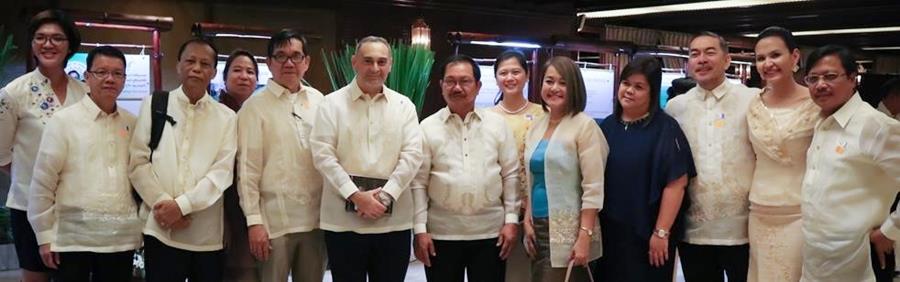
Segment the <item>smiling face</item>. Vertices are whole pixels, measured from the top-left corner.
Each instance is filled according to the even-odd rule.
[[[124,62],[119,58],[107,56],[100,54],[93,58],[92,69],[85,72],[86,83],[90,89],[91,97],[95,101],[100,100],[114,103],[117,98],[124,88],[125,80],[125,69]]]
[[[479,92],[481,85],[480,81],[475,80],[474,76],[474,72],[470,64],[463,62],[457,62],[446,65],[445,76],[441,79],[442,95],[450,110],[464,118],[466,114],[474,109],[475,99]]]
[[[357,85],[366,93],[373,93],[380,90],[392,68],[392,60],[390,50],[388,46],[379,42],[368,42],[361,45],[351,59],[352,66],[356,73]]]
[[[182,83],[184,85],[194,89],[203,89],[207,88],[211,80],[216,73],[215,62],[213,59],[216,55],[214,50],[210,46],[200,43],[191,43],[186,46],[177,64],[177,72]]]
[[[690,51],[688,63],[692,76],[698,83],[703,88],[710,90],[721,84],[725,79],[725,72],[731,62],[730,55],[723,50],[718,39],[711,36],[700,36],[691,41],[690,46]]]
[[[236,56],[227,70],[225,70],[226,76],[226,88],[229,93],[235,95],[242,97],[247,97],[255,90],[257,83],[257,76],[252,60],[246,56]]]
[[[567,81],[562,76],[553,66],[548,66],[542,81],[541,97],[546,105],[550,108],[551,112],[568,113],[569,109],[568,108]]]
[[[633,74],[620,82],[617,98],[624,112],[645,113],[649,111],[650,95],[650,85],[645,75],[641,74]]]
[[[793,81],[794,68],[798,65],[800,57],[799,50],[789,50],[783,39],[776,36],[770,36],[759,40],[755,47],[756,59],[756,67],[762,79],[771,83],[778,83],[787,80]]]
[[[809,84],[808,88],[813,100],[821,109],[822,113],[826,116],[831,115],[841,107],[853,96],[856,85],[855,73],[849,73],[844,68],[838,55],[834,54],[822,57],[814,64],[806,77],[819,77],[818,81]],[[831,76],[834,79],[829,82],[827,78],[822,78]]]
[[[527,83],[528,77],[526,70],[524,69],[516,58],[510,58],[501,62],[495,75],[498,87],[504,95],[522,95],[523,90]]]
[[[69,44],[68,40],[61,26],[55,23],[47,23],[40,26],[33,35],[32,46],[32,52],[41,66],[53,68],[64,67],[65,61],[68,54]]]

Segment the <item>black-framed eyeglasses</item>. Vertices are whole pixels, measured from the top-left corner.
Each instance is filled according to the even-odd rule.
[[[295,64],[300,62],[307,56],[301,53],[293,53],[292,55],[288,55],[279,53],[272,56],[273,60],[279,63],[284,63],[289,59]]]
[[[120,80],[125,78],[126,76],[127,75],[123,72],[119,72],[117,71],[113,72],[102,70],[100,71],[88,71],[88,73],[90,73],[96,77],[100,79],[105,79],[111,76],[115,79],[119,79]]]
[[[804,82],[808,85],[812,85],[816,84],[821,80],[825,82],[826,83],[832,83],[841,76],[847,74],[845,73],[825,73],[827,74],[819,75],[808,75],[803,78]]]
[[[55,45],[59,45],[69,40],[66,37],[62,36],[48,36],[38,35],[33,38],[33,43],[40,45],[47,44],[45,43],[49,41],[51,44]]]
[[[465,80],[453,81],[455,80],[442,80],[441,82],[443,87],[447,88],[451,88],[457,85],[461,87],[466,88],[470,87],[475,84],[474,80],[463,79]]]

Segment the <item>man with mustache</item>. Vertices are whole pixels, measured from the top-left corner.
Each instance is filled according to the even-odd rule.
[[[900,238],[900,212],[894,212],[884,219],[900,187],[900,123],[878,111],[862,100],[856,91],[858,74],[856,64],[849,50],[842,46],[826,45],[810,53],[806,61],[810,67],[804,79],[814,102],[821,108],[821,121],[816,125],[812,142],[807,153],[807,164],[802,189],[803,198],[802,211],[805,242],[803,254],[804,261],[801,281],[876,281],[870,256],[870,251],[878,258],[876,268],[886,269],[885,257],[892,253],[894,242]],[[870,250],[870,242],[875,249]]]
[[[144,99],[131,143],[130,178],[143,203],[142,214],[150,213],[143,229],[146,278],[147,282],[180,281],[221,281],[223,274],[223,192],[232,184],[234,161],[236,150],[236,114],[226,106],[213,100],[207,91],[210,82],[216,72],[217,52],[213,44],[202,39],[192,39],[182,45],[178,52],[177,72],[182,85],[168,94],[166,113],[157,112],[152,106],[152,95]],[[164,125],[158,147],[150,149],[152,119],[165,116]]]
[[[475,98],[481,86],[478,64],[468,55],[456,55],[450,57],[439,72],[442,93],[447,106],[424,120],[421,125],[425,141],[423,163],[411,186],[415,210],[415,256],[425,264],[427,281],[462,281],[465,273],[470,281],[504,281],[506,260],[515,242],[519,208],[517,196],[519,163],[517,147],[512,132],[502,116],[486,109],[475,109]]]
[[[272,75],[266,86],[248,100],[238,114],[238,166],[240,203],[247,220],[250,251],[259,263],[258,275],[261,281],[285,282],[291,276],[293,281],[322,281],[325,269],[325,244],[323,234],[318,228],[322,186],[322,178],[314,166],[309,143],[309,133],[314,123],[316,110],[324,98],[323,94],[311,87],[302,85],[302,79],[309,67],[310,60],[306,39],[300,33],[285,29],[274,34],[268,43],[267,63]]]
[[[715,33],[703,32],[691,39],[688,66],[691,74],[698,84],[686,93],[669,101],[666,111],[679,122],[688,140],[697,169],[697,177],[691,179],[687,191],[691,205],[686,212],[684,241],[678,247],[686,281],[723,281],[723,271],[731,282],[746,281],[749,262],[748,228],[749,202],[749,191],[755,166],[755,157],[748,135],[746,115],[752,97],[760,91],[726,81],[725,73],[731,61],[726,40]],[[669,230],[658,230],[654,233],[668,234]]]
[[[322,196],[320,226],[324,230],[333,281],[340,282],[366,281],[379,282],[400,282],[404,280],[409,261],[413,203],[408,187],[422,162],[422,139],[415,106],[409,98],[386,87],[384,83],[392,66],[391,48],[387,41],[380,37],[368,36],[359,41],[351,61],[356,77],[346,86],[326,96],[325,101],[320,105],[310,139],[315,165],[325,180]]]

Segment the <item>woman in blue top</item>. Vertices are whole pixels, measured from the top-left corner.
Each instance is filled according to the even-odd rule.
[[[600,257],[602,251],[597,213],[603,206],[603,172],[608,148],[602,132],[594,120],[583,112],[586,101],[586,91],[580,71],[571,59],[564,57],[554,57],[545,65],[541,89],[542,102],[549,109],[549,113],[536,122],[526,135],[526,185],[527,189],[526,214],[524,225],[526,251],[532,258],[532,281],[564,281],[568,264],[581,266]],[[582,266],[573,272],[573,281],[587,281],[590,277]]]
[[[603,121],[600,126],[608,141],[610,150],[605,173],[605,207],[600,214],[604,246],[604,257],[599,261],[595,274],[599,281],[672,281],[675,250],[675,243],[681,236],[680,214],[686,209],[685,187],[689,178],[696,175],[690,150],[685,137],[677,122],[661,110],[659,105],[661,66],[655,57],[636,58],[623,69],[614,105],[614,113]]]

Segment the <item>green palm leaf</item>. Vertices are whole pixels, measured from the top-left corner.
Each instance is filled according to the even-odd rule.
[[[417,112],[421,113],[424,102],[425,92],[429,84],[430,73],[434,62],[434,52],[421,46],[413,46],[395,41],[391,43],[393,60],[392,69],[385,83],[388,87],[406,96],[415,104]],[[344,49],[330,52],[321,51],[327,74],[334,90],[340,89],[349,83],[355,76],[350,60],[355,50],[354,46],[347,44]]]

